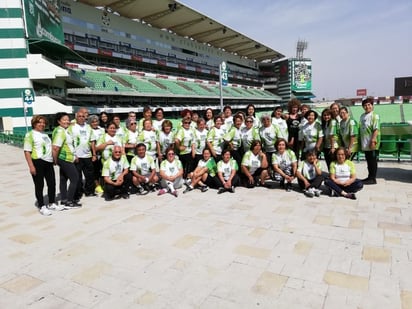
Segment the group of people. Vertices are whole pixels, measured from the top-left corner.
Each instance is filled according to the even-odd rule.
[[[294,99],[288,103],[288,113],[284,113],[282,107],[276,107],[271,115],[265,114],[260,118],[256,117],[254,105],[248,105],[246,111],[233,114],[230,106],[226,106],[221,114],[214,116],[212,108],[206,109],[203,119],[197,112],[186,110],[181,111],[181,120],[175,129],[172,122],[164,118],[163,108],[156,108],[153,120],[151,107],[144,107],[142,118],[137,122],[136,112],[130,112],[123,124],[119,115],[110,115],[104,112],[99,115],[89,115],[87,108],[80,108],[72,121],[67,113],[55,114],[56,125],[50,138],[45,131],[48,122],[44,116],[35,115],[32,119],[32,130],[25,135],[24,152],[35,187],[36,200],[41,214],[50,215],[52,211],[81,207],[81,196],[96,196],[102,194],[107,202],[116,198],[129,198],[130,194],[144,195],[156,191],[158,195],[169,193],[177,197],[179,188],[185,186],[184,194],[197,189],[204,192],[211,188],[216,189],[218,194],[226,192],[234,193],[237,186],[252,188],[258,186],[267,186],[268,181],[277,180],[287,192],[292,190],[292,184],[296,178],[299,186],[308,197],[320,196],[322,182],[330,189],[331,195],[343,196],[350,199],[356,199],[355,193],[366,184],[376,184],[377,150],[379,146],[379,117],[373,111],[373,99],[366,99],[362,102],[365,112],[358,122],[350,118],[347,107],[341,107],[336,103],[323,111],[319,121],[316,111]],[[358,139],[367,162],[369,175],[362,181],[356,178],[355,166],[351,161],[358,150]],[[61,203],[56,203],[54,164],[59,167]],[[329,171],[327,178],[321,168],[319,156],[322,151]],[[48,190],[48,204],[44,203],[43,192],[45,178]]]

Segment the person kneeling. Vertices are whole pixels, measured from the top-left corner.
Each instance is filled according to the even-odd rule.
[[[346,154],[345,148],[341,147],[336,150],[335,155],[335,161],[332,162],[330,166],[330,178],[325,180],[325,185],[331,189],[331,196],[334,196],[335,194],[351,199],[356,199],[355,193],[363,188],[363,184],[362,181],[356,178],[356,174],[355,167],[353,162],[347,159]]]
[[[118,146],[114,146],[112,156],[107,160],[104,163],[102,171],[102,176],[104,180],[104,191],[106,201],[110,201],[119,196],[125,199],[129,198],[128,190],[131,182],[131,176],[129,173],[129,164],[125,155],[122,154],[122,147]]]

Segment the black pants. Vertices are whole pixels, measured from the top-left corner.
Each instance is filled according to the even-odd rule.
[[[179,154],[179,159],[181,162],[183,166],[184,173],[183,178],[186,179],[188,174],[192,172],[193,170],[193,168],[194,158],[193,158],[191,153],[187,153],[189,154]]]
[[[130,172],[124,176],[124,180],[122,185],[118,186],[110,185],[112,184],[105,183],[104,188],[104,193],[106,198],[112,199],[117,195],[119,195],[128,194],[129,186],[130,188],[132,178],[132,174]]]
[[[60,183],[59,187],[62,201],[70,201],[70,202],[74,200],[79,180],[79,174],[76,168],[74,163],[69,162],[59,159],[58,160],[58,164],[60,168]],[[70,180],[70,184],[67,190],[67,181]]]
[[[237,162],[239,168],[240,170],[241,164],[242,159],[243,157],[243,153],[244,155],[242,148],[240,148],[236,150],[232,150],[231,153],[232,158]]]
[[[56,185],[54,168],[52,162],[48,162],[41,159],[32,160],[33,164],[36,170],[36,175],[32,175],[33,180],[35,188],[35,194],[37,202],[37,205],[40,209],[44,204],[43,192],[44,186],[44,180],[46,180],[47,185],[48,197],[48,201],[51,205],[51,203],[55,203],[56,195]]]
[[[378,156],[379,152],[376,150],[373,150],[369,151],[364,151],[366,162],[367,160],[368,177],[366,178],[376,180],[377,170],[378,166],[377,162],[378,160]]]
[[[324,179],[325,178],[321,175],[317,175],[314,179],[310,180],[308,180],[310,184],[309,188],[314,188],[319,189]],[[303,181],[299,179],[298,178],[298,183],[300,188],[303,190],[305,189],[305,186]]]
[[[334,153],[331,152],[331,148],[323,148],[324,157],[326,165],[327,165],[328,170],[329,172],[330,165],[334,158]]]
[[[363,184],[361,180],[357,179],[350,185],[345,187],[337,184],[329,178],[325,180],[325,185],[327,186],[336,192],[340,195],[342,191],[345,191],[347,193],[353,193],[357,192],[363,188]]]
[[[79,158],[77,163],[75,163],[75,165],[79,175],[79,179],[75,196],[75,199],[78,200],[82,195],[84,192],[86,195],[93,194],[95,186],[94,181],[94,170],[93,163],[91,158]],[[82,174],[83,174],[85,178],[84,189],[83,188]]]
[[[239,178],[238,174],[235,174],[233,178],[232,179],[232,186],[236,187],[240,185],[240,176]],[[220,180],[218,176],[216,176],[216,181],[219,187],[220,189],[220,187],[224,187],[223,183]]]

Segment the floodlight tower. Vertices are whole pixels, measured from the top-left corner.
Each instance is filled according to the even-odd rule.
[[[298,40],[296,47],[296,58],[300,60],[303,59],[303,51],[307,49],[308,45],[307,41],[303,40]]]

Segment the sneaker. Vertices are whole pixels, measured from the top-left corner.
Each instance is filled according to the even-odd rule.
[[[145,195],[149,193],[149,191],[145,190],[142,186],[138,186],[140,187],[137,187],[137,194],[140,195]]]
[[[338,193],[332,189],[330,189],[330,193],[329,196],[332,197],[337,197],[338,195]]]
[[[172,195],[176,197],[178,197],[178,193],[175,189],[175,191],[171,192]]]
[[[291,183],[287,183],[285,186],[285,190],[288,192],[291,192],[292,190],[292,184]]]
[[[121,194],[121,197],[124,199],[129,199],[129,194],[127,193],[123,193],[125,194]]]
[[[65,209],[72,209],[82,207],[82,204],[78,202],[80,201],[71,201],[70,203],[70,201],[65,204]]]
[[[226,191],[225,188],[221,187],[218,189],[218,190],[217,194],[221,194],[225,192]]]
[[[39,210],[40,214],[42,214],[44,216],[48,216],[52,215],[51,209],[50,211],[47,206],[43,205],[45,206],[42,206]]]
[[[309,197],[311,198],[315,196],[315,194],[313,190],[313,188],[309,188],[309,189],[304,191],[305,196]]]
[[[205,192],[209,190],[207,189],[209,189],[207,185],[204,185],[200,187],[201,192]]]
[[[148,189],[149,192],[155,192],[156,190],[156,185],[154,184],[149,184]]]
[[[229,189],[227,190],[231,193],[235,193],[235,187],[233,186]]]
[[[316,197],[320,197],[320,196],[322,192],[322,190],[318,189],[313,189],[313,191]]]
[[[187,186],[185,190],[184,189],[183,194],[185,194],[193,190],[193,187],[189,186]]]
[[[159,190],[158,193],[159,196],[164,194],[167,193],[167,190],[163,188]]]
[[[87,197],[96,197],[97,195],[97,193],[93,192],[92,193],[88,193],[84,195]]]
[[[356,195],[353,193],[347,193],[344,197],[349,199],[356,200]]]
[[[65,209],[65,208],[63,205],[59,205],[55,203],[53,203],[49,205],[48,208],[48,209],[57,211],[61,211]]]
[[[101,185],[98,185],[95,189],[95,193],[98,194],[102,194],[104,191]]]

